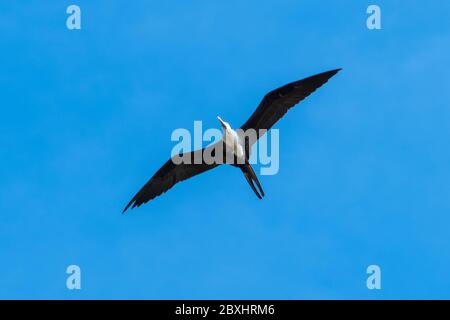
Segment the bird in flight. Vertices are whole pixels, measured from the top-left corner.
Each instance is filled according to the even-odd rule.
[[[237,131],[233,130],[229,124],[218,117],[223,131],[223,136],[221,140],[205,148],[174,156],[165,163],[128,203],[123,212],[130,208],[134,208],[146,203],[170,189],[177,183],[212,169],[222,164],[229,164],[240,169],[254,192],[259,199],[264,198],[264,192],[258,179],[249,162],[249,158],[253,144],[294,106],[304,99],[324,84],[342,69],[335,69],[287,84],[266,94],[252,115]],[[223,162],[224,158],[231,161]]]

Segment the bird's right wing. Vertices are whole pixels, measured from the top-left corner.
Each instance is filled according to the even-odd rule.
[[[204,161],[203,153],[207,149],[215,147],[215,144],[206,148],[192,152],[186,153],[179,156],[191,161],[186,161],[179,164],[174,163],[173,158],[169,159],[153,176],[130,201],[123,211],[123,214],[131,205],[131,209],[139,206],[151,200],[165,192],[171,188],[177,183],[219,166],[215,163],[209,164]],[[196,161],[196,159],[201,159],[200,161]]]
[[[270,92],[264,97],[257,108],[248,120],[241,128],[244,131],[251,129],[256,130],[258,140],[260,132],[260,130],[268,130],[290,109],[308,96],[324,84],[341,69],[337,69],[318,74],[286,85]],[[252,144],[257,141],[251,141],[250,144]]]

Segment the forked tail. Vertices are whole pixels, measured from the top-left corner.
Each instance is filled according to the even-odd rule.
[[[240,166],[240,168],[242,171],[245,177],[252,189],[259,199],[261,199],[265,195],[260,183],[253,169],[250,164],[246,161],[246,163],[245,164]],[[255,182],[258,189],[259,190],[256,189],[255,184]]]

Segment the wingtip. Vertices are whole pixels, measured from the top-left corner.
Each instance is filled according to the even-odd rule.
[[[338,69],[331,70],[326,73],[328,73],[334,75],[341,71],[343,69],[341,68],[336,68]]]
[[[342,68],[338,68],[336,69],[335,69],[320,73],[315,76],[312,77],[315,77],[324,78],[328,80],[329,79],[337,74],[338,72],[342,70]]]
[[[122,214],[122,215],[126,213],[126,212],[129,208],[133,202],[132,200],[129,204],[128,202],[128,205],[123,209]]]

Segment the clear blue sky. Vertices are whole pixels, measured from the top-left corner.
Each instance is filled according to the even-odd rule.
[[[443,1],[375,1],[382,8],[382,31],[369,31],[366,27],[368,1],[197,1],[164,3],[160,1],[5,1],[0,4],[1,115],[0,120],[0,298],[210,298],[262,298],[266,299],[331,298],[450,298],[450,96],[448,67],[450,63],[450,3]],[[204,120],[204,127],[218,127],[217,114],[237,127],[245,121],[267,91],[291,81],[341,66],[344,70],[279,122],[281,146],[280,170],[277,175],[259,177],[267,195],[262,201],[257,199],[238,170],[224,166],[176,186],[162,197],[124,216],[120,211],[144,182],[168,159],[173,144],[169,139],[174,128],[191,128],[194,120]],[[82,9],[82,31],[69,31],[66,27],[66,6],[77,3]],[[82,291],[70,291],[65,288],[67,265],[78,264],[82,271]],[[382,290],[373,292],[366,288],[366,267],[374,263],[382,268]]]

